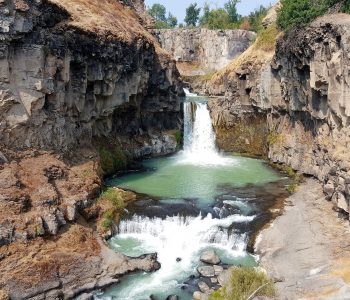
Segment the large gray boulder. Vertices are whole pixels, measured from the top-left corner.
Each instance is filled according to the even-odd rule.
[[[200,258],[200,259],[202,262],[210,264],[215,265],[219,264],[221,261],[218,255],[212,250],[207,251],[203,252]]]

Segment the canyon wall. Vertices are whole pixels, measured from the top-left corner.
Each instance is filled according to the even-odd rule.
[[[155,33],[163,49],[170,53],[177,62],[181,75],[190,76],[203,75],[220,69],[227,65],[231,60],[238,56],[246,50],[257,35],[253,32],[242,30],[212,30],[204,28],[197,28],[195,29],[168,29],[156,30]]]
[[[255,45],[225,69],[216,74],[210,83],[204,88],[207,93],[218,96],[218,100],[213,100],[210,105],[214,124],[218,133],[219,144],[232,150],[237,146],[233,143],[227,145],[220,140],[221,130],[232,140],[236,140],[238,136],[246,141],[248,152],[266,155],[272,162],[284,164],[304,174],[316,177],[324,184],[324,190],[329,200],[332,200],[339,211],[348,214],[350,195],[350,157],[349,153],[350,131],[349,123],[350,83],[349,70],[350,16],[345,14],[336,14],[322,17],[315,21],[307,28],[294,30],[278,38],[275,51],[265,51]],[[261,142],[254,146],[255,135],[261,136]],[[243,129],[237,134],[237,126]],[[266,151],[260,152],[259,146]]]
[[[146,13],[143,0],[112,1],[108,0],[1,0],[0,5],[0,299],[71,299],[83,294],[82,299],[91,299],[91,292],[118,282],[118,277],[131,271],[151,271],[159,268],[156,255],[148,255],[135,260],[109,250],[103,238],[112,235],[112,228],[119,218],[119,212],[112,204],[119,194],[109,201],[100,199],[103,175],[113,174],[134,158],[149,155],[173,153],[177,149],[178,133],[182,126],[182,110],[183,90],[175,62],[159,45],[153,35],[146,30],[153,22]],[[108,212],[109,226],[103,226]],[[128,199],[121,198],[122,203],[127,203]]]
[[[74,222],[85,209],[94,204],[94,200],[99,194],[102,174],[113,175],[121,165],[124,169],[128,159],[148,155],[173,153],[177,148],[176,132],[182,128],[182,101],[183,89],[175,63],[145,28],[149,20],[143,9],[143,1],[110,2],[70,0],[32,1],[16,0],[0,2],[1,23],[0,27],[0,246],[19,240],[28,240],[44,234],[55,235],[69,222]],[[134,6],[141,15],[137,14]]]
[[[1,1],[0,12],[3,18],[0,27],[1,42],[0,65],[0,117],[0,147],[4,149],[12,148],[20,150],[30,148],[52,149],[62,151],[81,145],[91,145],[94,137],[116,137],[120,135],[133,135],[145,132],[159,132],[165,130],[181,128],[180,97],[183,93],[174,61],[160,48],[153,36],[144,29],[146,19],[139,16],[131,7],[121,2],[111,3],[107,1],[100,3],[96,1],[86,4],[80,1],[31,1]],[[143,1],[134,1],[129,3],[142,12]]]

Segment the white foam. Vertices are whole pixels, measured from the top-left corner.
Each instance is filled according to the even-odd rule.
[[[178,156],[177,163],[182,164],[214,166],[231,166],[238,161],[232,157],[225,157],[218,152],[216,145],[216,139],[209,111],[206,103],[194,102],[186,102],[184,105],[184,149]]]

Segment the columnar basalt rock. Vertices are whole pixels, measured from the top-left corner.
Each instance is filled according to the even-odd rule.
[[[350,85],[349,70],[350,16],[345,14],[324,16],[318,19],[307,28],[302,30],[295,30],[278,39],[275,53],[267,53],[259,56],[249,55],[232,65],[215,77],[207,87],[207,92],[213,95],[217,95],[221,97],[210,104],[216,130],[227,127],[231,133],[237,126],[237,117],[246,129],[253,123],[245,121],[247,113],[252,116],[262,115],[261,124],[267,124],[265,131],[260,132],[266,135],[264,139],[270,160],[276,163],[283,163],[302,173],[314,176],[324,183],[325,193],[340,211],[349,213],[349,191],[350,157],[347,150],[349,146],[349,119]],[[260,125],[254,127],[255,132]]]
[[[0,6],[0,298],[9,295],[11,299],[70,299],[81,294],[91,298],[90,292],[117,282],[119,276],[137,270],[151,271],[159,268],[155,255],[150,255],[133,260],[109,250],[92,227],[96,227],[94,222],[101,223],[104,209],[96,200],[100,194],[103,174],[101,168],[101,149],[119,149],[127,158],[171,153],[178,149],[174,133],[181,128],[182,122],[181,106],[183,91],[175,61],[161,48],[155,38],[144,28],[151,24],[145,13],[143,0],[118,1],[100,0],[85,1],[75,0],[49,0],[45,1],[15,0],[2,0]],[[112,166],[117,158],[112,157]]]
[[[227,65],[233,59],[238,56],[247,49],[257,34],[253,32],[242,30],[213,30],[202,28],[197,29],[169,29],[156,30],[155,33],[162,47],[172,55],[177,62],[181,75],[190,76],[203,75],[220,69]]]
[[[151,35],[143,28],[138,16],[133,10],[115,2],[113,7],[122,19],[124,13],[133,23],[128,32],[125,28],[118,28],[119,24],[97,24],[96,28],[78,14],[79,9],[91,10],[92,18],[103,17],[104,3],[101,4],[101,15],[94,16],[94,7],[84,6],[78,1],[70,4],[66,1],[28,2],[24,1],[18,2],[5,1],[0,8],[3,18],[1,25],[0,82],[1,87],[0,106],[1,123],[0,127],[1,147],[32,148],[37,147],[51,149],[64,150],[83,144],[89,145],[94,137],[124,135],[179,128],[180,124],[180,102],[178,97],[182,92],[175,64],[165,52],[161,50]]]

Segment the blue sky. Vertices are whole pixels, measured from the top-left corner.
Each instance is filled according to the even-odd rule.
[[[201,8],[206,1],[207,0],[149,0],[145,0],[146,5],[149,6],[153,5],[155,3],[159,3],[164,5],[167,9],[167,11],[172,13],[178,18],[179,22],[183,22],[185,15],[186,8],[193,2],[197,2]],[[238,10],[241,15],[247,15],[256,8],[262,5],[268,5],[271,3],[273,4],[277,1],[273,0],[242,0],[237,6]],[[211,8],[219,7],[223,7],[223,5],[227,0],[208,0],[207,2],[210,4]]]

